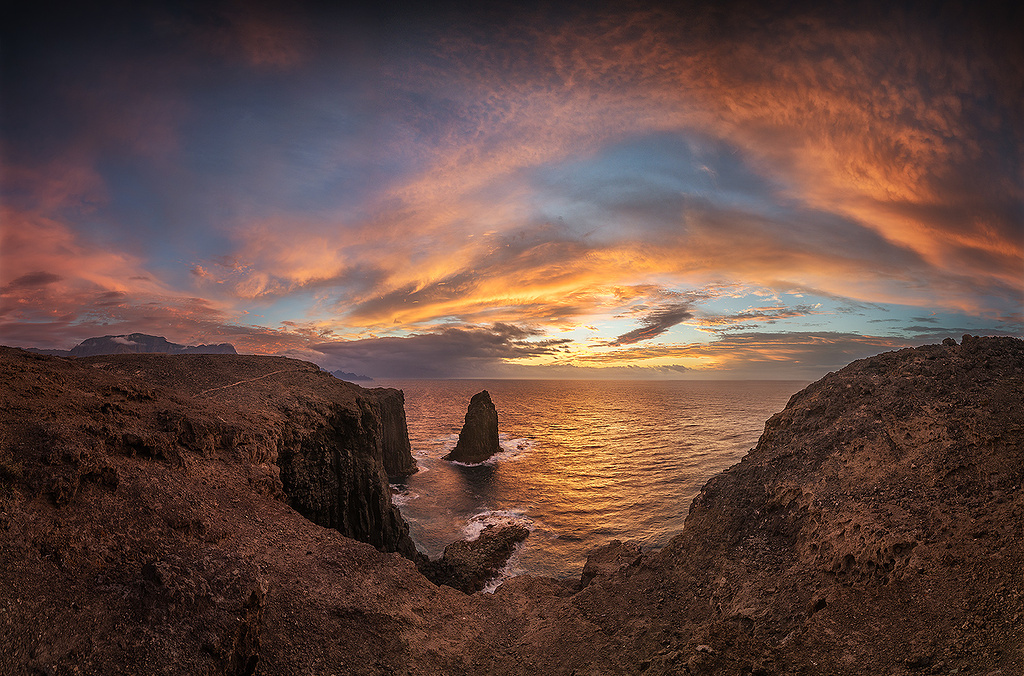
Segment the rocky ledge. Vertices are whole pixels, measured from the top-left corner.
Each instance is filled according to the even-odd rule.
[[[167,356],[140,368],[131,357],[72,361],[5,352],[0,412],[0,672],[16,674],[478,674],[973,674],[999,676],[1024,673],[1024,342],[1013,338],[964,338],[962,343],[907,349],[854,363],[797,393],[742,462],[710,481],[692,503],[684,530],[659,553],[619,544],[596,551],[586,569],[588,583],[519,576],[490,594],[466,594],[428,581],[408,559],[323,527],[301,514],[358,531],[390,523],[371,493],[337,508],[315,483],[300,500],[287,473],[366,488],[351,460],[306,461],[302,448],[349,448],[333,441],[358,431],[351,457],[376,457],[374,398],[355,388],[323,391],[315,373],[295,368],[296,362],[238,358],[246,376],[225,378],[214,361],[181,370]],[[336,396],[348,401],[345,414],[332,403]],[[401,524],[389,539],[400,549]]]

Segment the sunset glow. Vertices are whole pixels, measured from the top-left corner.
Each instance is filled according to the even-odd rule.
[[[447,8],[412,16],[396,11],[352,15],[299,4],[211,3],[193,7],[156,3],[144,9],[74,10],[72,14],[28,16],[3,28],[0,344],[67,349],[88,337],[143,332],[185,344],[232,342],[241,353],[284,354],[371,377],[815,378],[860,357],[964,334],[1024,335],[1024,51],[1018,34],[1019,14],[949,4],[933,11],[865,5],[847,12],[758,13],[746,4],[639,10],[611,3],[571,11],[524,3],[507,12]]]

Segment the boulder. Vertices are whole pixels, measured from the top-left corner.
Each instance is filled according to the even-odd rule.
[[[485,390],[472,397],[466,414],[465,421],[456,446],[444,459],[469,464],[477,464],[482,463],[501,450],[498,438],[498,418],[496,410],[488,392]]]
[[[468,594],[482,590],[488,581],[494,578],[515,550],[516,545],[526,539],[530,531],[524,526],[517,524],[489,525],[474,540],[461,540],[448,545],[439,559],[420,562],[419,567],[421,572],[435,584],[448,586]]]

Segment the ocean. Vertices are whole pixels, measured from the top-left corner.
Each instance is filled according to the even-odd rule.
[[[403,389],[411,444],[420,471],[392,487],[394,497],[420,550],[432,557],[440,556],[446,544],[478,534],[487,524],[517,521],[532,531],[491,589],[508,576],[527,574],[578,579],[589,551],[614,539],[638,541],[647,552],[661,548],[681,529],[691,501],[710,477],[734,464],[755,445],[767,419],[808,383],[793,381],[583,381],[561,380],[386,380],[372,385]],[[497,409],[502,452],[478,467],[461,465],[440,459],[455,446],[471,395],[487,389]]]

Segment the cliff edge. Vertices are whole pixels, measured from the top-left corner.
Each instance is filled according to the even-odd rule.
[[[341,534],[374,527],[388,533],[389,515],[374,396],[342,383],[326,397],[313,365],[277,358],[126,356],[65,360],[0,349],[5,387],[0,392],[0,624],[0,672],[15,674],[511,674],[959,675],[1008,676],[1024,669],[1024,340],[964,337],[963,342],[906,349],[855,362],[794,395],[743,461],[709,481],[690,507],[684,530],[658,553],[619,543],[595,552],[583,582],[519,576],[489,594],[467,594],[428,582],[407,558]],[[355,501],[331,497],[343,486],[361,486]],[[401,525],[388,539],[400,550]]]

